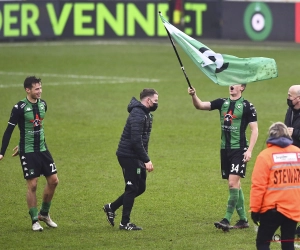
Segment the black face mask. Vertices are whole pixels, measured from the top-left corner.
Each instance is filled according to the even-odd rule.
[[[153,103],[153,106],[151,106],[150,105],[149,110],[153,112],[154,111],[158,108],[158,103]]]
[[[293,101],[289,99],[287,99],[287,104],[290,108],[294,108],[295,105],[291,102]]]

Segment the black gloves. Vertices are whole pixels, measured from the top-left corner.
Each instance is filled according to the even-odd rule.
[[[256,225],[259,226],[260,224],[260,213],[258,212],[251,212],[251,218]]]

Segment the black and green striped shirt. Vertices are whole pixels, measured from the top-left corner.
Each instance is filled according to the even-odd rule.
[[[221,149],[242,149],[248,146],[248,142],[246,136],[246,130],[249,123],[257,121],[257,115],[256,110],[252,103],[249,102],[242,97],[237,100],[230,100],[230,98],[220,98],[215,100],[211,102],[211,110],[218,109],[220,114],[221,134]]]
[[[22,153],[39,152],[46,151],[47,147],[45,142],[44,127],[43,122],[47,109],[47,105],[45,101],[39,98],[36,103],[29,102],[27,97],[19,102],[13,107],[6,131],[5,132],[2,141],[2,145],[1,149],[0,154],[4,155],[6,150],[9,143],[10,138],[15,126],[18,125],[20,132],[19,152]]]

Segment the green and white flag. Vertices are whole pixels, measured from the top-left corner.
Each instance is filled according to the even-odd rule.
[[[210,78],[215,83],[219,85],[226,86],[234,84],[245,84],[257,81],[271,79],[277,77],[278,75],[276,63],[274,59],[262,57],[240,58],[230,55],[216,53],[205,45],[187,35],[172,25],[159,13],[162,21],[165,27],[171,36],[180,46],[204,74]]]

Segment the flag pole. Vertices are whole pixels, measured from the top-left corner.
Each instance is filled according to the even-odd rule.
[[[187,82],[189,87],[192,89],[192,87],[190,83],[189,79],[186,73],[183,65],[180,58],[174,43],[169,32],[167,28],[165,27],[166,30],[171,43],[173,47],[178,60],[180,64],[182,70]],[[161,15],[161,13],[159,10],[159,15]]]

